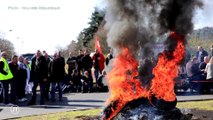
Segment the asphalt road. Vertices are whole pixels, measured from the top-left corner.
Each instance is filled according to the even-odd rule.
[[[0,106],[0,119],[6,119],[20,117],[34,115],[46,114],[51,113],[67,111],[85,109],[98,108],[102,108],[105,106],[105,102],[109,96],[109,93],[83,93],[85,94],[79,93],[71,93],[67,94],[64,94],[63,98],[63,102],[55,101],[57,102],[49,102],[51,101],[44,103],[47,105],[40,105],[30,106],[26,106],[27,102],[22,103],[17,106],[10,107],[8,106]],[[182,94],[178,96],[177,97],[178,101],[186,101],[205,100],[213,100],[213,94],[209,95],[202,95]],[[37,101],[37,104],[39,104],[39,101]]]

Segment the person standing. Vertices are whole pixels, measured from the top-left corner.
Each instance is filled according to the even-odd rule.
[[[213,43],[210,47],[210,53],[209,58],[213,57]]]
[[[91,77],[91,71],[93,63],[92,58],[91,58],[88,50],[85,50],[84,55],[82,58],[83,70],[83,74],[86,70],[88,72]]]
[[[112,58],[113,60],[113,49],[111,47],[110,52],[107,56],[106,59],[106,64],[107,66]]]
[[[99,52],[98,49],[95,49],[95,53],[92,58],[93,62],[93,64],[95,71],[94,69],[94,74],[96,82],[96,86],[98,82],[99,73],[103,73],[102,72],[104,68],[104,65],[105,59],[102,53]]]
[[[201,46],[198,46],[198,51],[196,52],[196,56],[198,59],[199,64],[200,63],[203,62],[205,56],[208,56],[208,52],[204,50]]]
[[[49,96],[50,84],[50,80],[48,76],[47,81],[44,81],[44,84],[45,88],[44,86],[45,92],[45,100],[48,101],[49,100]],[[43,56],[45,57],[46,61],[45,65],[47,66],[45,67],[47,72],[48,70],[48,66],[50,62],[51,61],[47,52],[45,51],[43,51]]]
[[[45,92],[44,89],[45,85],[44,87],[44,82],[47,81],[48,71],[45,70],[47,70],[46,61],[45,57],[43,56],[42,55],[40,50],[39,49],[36,53],[35,57],[32,60],[30,79],[30,81],[32,81],[34,85],[33,88],[33,95],[29,103],[27,104],[30,105],[35,105],[36,103],[36,90],[39,84],[40,88],[40,104],[43,105],[44,103]]]
[[[54,103],[55,101],[55,97],[56,85],[56,83],[58,87],[59,101],[62,101],[62,80],[64,79],[65,71],[65,62],[64,58],[60,55],[60,52],[57,53],[53,56],[55,56],[52,62],[51,61],[50,70],[51,88],[51,99]]]
[[[82,50],[79,50],[79,54],[76,58],[77,63],[77,67],[79,74],[84,74],[82,72],[83,66],[82,59],[84,55]]]
[[[19,59],[18,63],[19,67],[18,84],[18,88],[20,89],[17,90],[18,92],[17,96],[18,95],[19,102],[23,102],[27,100],[25,97],[26,97],[25,90],[27,76],[27,72],[26,67],[24,63],[24,58],[23,56],[19,56],[18,60]]]
[[[3,92],[1,92],[0,97],[0,103],[3,103],[3,97],[4,95],[5,104],[8,104],[9,100],[8,95],[9,87],[9,83],[10,81],[13,77],[13,75],[9,67],[8,63],[6,59],[7,58],[7,54],[4,50],[3,52],[1,52],[0,67],[0,80],[3,85]]]
[[[68,64],[68,74],[69,80],[71,77],[71,75],[74,69],[77,69],[76,57],[72,55],[74,54],[71,52],[69,54],[69,58],[68,58],[66,63]]]
[[[209,80],[213,80],[213,57],[211,57],[209,61],[209,63],[207,63],[205,70],[205,71],[207,74],[207,75],[206,79]]]
[[[11,102],[12,104],[16,104],[16,100],[18,88],[18,86],[17,86],[19,81],[18,80],[19,69],[18,62],[18,56],[16,55],[15,54],[12,58],[12,60],[9,64],[10,69],[13,75],[13,78],[11,80],[11,93],[10,97],[11,95],[10,99],[11,97]]]
[[[24,63],[26,67],[27,75],[26,82],[26,86],[25,91],[26,89],[26,94],[32,94],[32,90],[33,84],[34,83],[30,82],[30,75],[31,67],[29,61],[29,59],[28,58],[24,58]]]

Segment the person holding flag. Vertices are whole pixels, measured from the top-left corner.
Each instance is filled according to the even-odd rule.
[[[98,37],[96,37],[95,48],[96,46],[95,53],[92,58],[93,62],[94,70],[94,74],[96,82],[96,86],[98,82],[99,73],[102,73],[103,70],[105,66],[104,67],[105,59],[105,58],[103,54],[102,53],[101,47],[99,42]]]

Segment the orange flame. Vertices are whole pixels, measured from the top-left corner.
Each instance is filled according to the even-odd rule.
[[[109,119],[109,120],[115,116],[124,106],[128,102],[141,97],[146,97],[149,95],[146,89],[144,87],[143,89],[140,82],[137,78],[136,80],[136,76],[138,76],[138,72],[137,67],[138,67],[138,63],[135,58],[131,55],[130,54],[128,49],[126,48],[125,47],[119,56],[114,59],[113,65],[113,69],[108,73],[107,78],[109,82],[110,92],[111,90],[111,95],[107,103],[109,104],[109,103],[113,101],[117,101],[119,102],[117,105],[115,110],[111,110],[113,111]]]
[[[166,101],[173,101],[177,98],[174,92],[174,78],[177,77],[178,73],[178,65],[182,59],[183,59],[185,54],[185,50],[183,42],[184,40],[183,36],[177,34],[173,32],[169,36],[176,40],[177,40],[177,45],[173,53],[171,53],[164,51],[159,57],[158,63],[157,65],[153,70],[153,75],[155,76],[152,81],[150,91],[148,91],[144,88],[141,86],[141,82],[135,77],[138,76],[138,69],[137,71],[138,64],[137,60],[130,54],[128,49],[124,48],[120,54],[114,59],[113,64],[113,69],[108,73],[107,78],[109,82],[109,84],[111,95],[107,102],[107,104],[109,104],[114,101],[118,102],[116,108],[111,108],[112,112],[108,120],[110,120],[130,101],[143,97],[147,98],[151,96],[151,95],[155,95],[158,99],[162,99]],[[171,59],[168,58],[168,54],[172,54],[173,58]]]
[[[159,56],[157,65],[153,70],[153,75],[155,76],[152,81],[151,88],[151,94],[154,94],[158,99],[162,99],[166,101],[174,101],[176,98],[176,96],[174,92],[174,78],[178,76],[178,65],[183,58],[184,58],[185,52],[185,48],[183,43],[184,39],[184,37],[173,32],[169,36],[176,40],[177,40],[177,45],[173,53],[172,54],[173,58],[171,59],[168,58],[167,54],[171,54],[165,51]]]

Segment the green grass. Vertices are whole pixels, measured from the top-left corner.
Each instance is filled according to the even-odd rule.
[[[180,108],[187,108],[191,109],[206,110],[213,110],[213,100],[208,100],[210,101],[201,101],[187,102],[178,102],[177,107]]]
[[[50,114],[40,115],[35,116],[31,116],[19,118],[16,120],[76,120],[74,119],[78,116],[92,116],[100,114],[101,110],[102,109],[91,109],[89,110],[82,110],[76,111],[62,112]]]
[[[90,116],[99,115],[101,111],[101,109],[92,109],[88,110],[81,110],[77,111],[61,112],[52,114],[48,114],[35,116],[31,116],[20,118],[17,119],[20,120],[75,120],[76,117],[81,116]],[[202,101],[186,102],[178,102],[177,107],[180,108],[196,109],[201,110],[213,110],[213,100],[208,100],[210,101]]]

